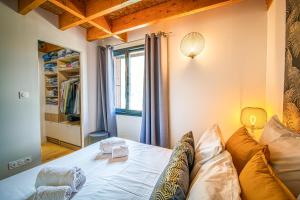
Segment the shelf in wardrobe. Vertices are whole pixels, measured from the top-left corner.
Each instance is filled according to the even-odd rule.
[[[71,62],[77,60],[79,60],[79,57],[81,56],[77,55],[71,55],[67,56],[55,59],[49,61],[45,61],[44,64],[55,63],[57,63],[57,61],[66,62]]]
[[[58,59],[53,59],[55,60],[45,61],[44,64],[55,63],[56,63]]]
[[[68,63],[74,61],[79,60],[79,55],[70,55],[72,56],[67,56],[62,58],[56,59],[59,61]]]
[[[57,76],[57,73],[55,72],[47,72],[43,74],[46,76]]]
[[[74,122],[68,121],[62,121],[64,122],[60,122],[60,123],[68,125],[76,126],[80,126],[80,121],[72,121]]]
[[[47,88],[58,88],[58,86],[44,86]]]
[[[46,96],[46,98],[58,98],[58,96]]]
[[[58,68],[59,72],[72,73],[79,73],[80,72],[80,68],[79,67],[71,68],[65,67],[67,68]]]
[[[58,106],[58,104],[45,103],[45,105],[47,105]]]

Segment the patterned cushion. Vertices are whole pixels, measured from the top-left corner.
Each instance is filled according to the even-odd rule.
[[[189,132],[183,135],[180,141],[181,142],[185,142],[189,143],[194,149],[194,140],[192,131]]]
[[[189,185],[189,171],[193,165],[194,155],[194,151],[193,146],[194,142],[192,133],[191,132],[184,135],[181,140],[176,146],[173,151],[172,155],[168,164],[158,180],[150,198],[150,199],[155,200],[159,199],[157,200],[185,199],[188,191]]]
[[[175,160],[183,156],[184,155],[186,156],[188,164],[187,162],[187,164],[189,169],[192,169],[193,165],[194,157],[194,149],[189,143],[185,142],[178,142],[173,151],[171,156],[170,161]]]

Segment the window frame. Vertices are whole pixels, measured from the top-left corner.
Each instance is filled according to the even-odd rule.
[[[129,53],[143,50],[144,52],[145,48],[145,45],[143,44],[141,45],[139,45],[125,48],[119,49],[113,51],[113,55],[114,57],[124,55],[125,57],[125,107],[127,108],[117,108],[115,109],[115,113],[118,115],[137,116],[142,116],[142,110],[133,110],[129,109],[129,105],[130,101],[129,97],[130,85],[130,80],[129,73],[130,75],[129,57]]]

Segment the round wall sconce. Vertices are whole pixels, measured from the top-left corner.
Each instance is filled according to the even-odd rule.
[[[186,56],[192,58],[192,59],[200,54],[204,48],[205,44],[204,38],[201,33],[196,32],[192,32],[186,35],[185,35],[181,42],[180,47],[182,53]]]

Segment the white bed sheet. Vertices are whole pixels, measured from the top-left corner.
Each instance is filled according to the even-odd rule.
[[[158,179],[168,162],[172,152],[171,150],[167,149],[126,140],[129,147],[129,154],[128,158],[111,159],[109,155],[100,155],[99,148],[99,143],[96,143],[66,156],[28,170],[16,175],[0,181],[0,199],[11,200],[31,199],[35,191],[34,185],[36,177],[41,168],[45,166],[55,166],[70,167],[77,166],[83,169],[86,175],[87,180],[83,188],[71,199],[76,200],[87,200],[98,199],[105,200],[122,199],[126,200],[133,199],[149,199],[153,189]]]

